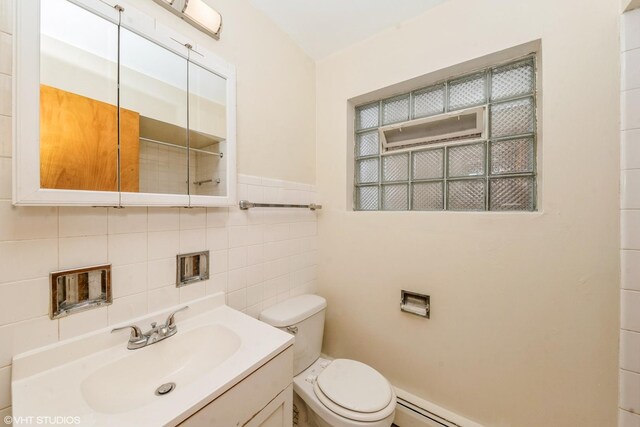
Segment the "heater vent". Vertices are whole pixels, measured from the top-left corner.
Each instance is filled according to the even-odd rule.
[[[378,130],[383,152],[412,148],[450,141],[473,139],[484,139],[486,132],[486,106],[480,107],[413,120],[382,127]]]

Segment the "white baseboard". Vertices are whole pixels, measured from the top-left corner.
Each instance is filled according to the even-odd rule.
[[[394,425],[401,427],[443,427],[443,424],[433,421],[433,420],[406,408],[400,404],[396,406],[396,411],[394,421]]]
[[[394,386],[398,400],[394,422],[398,427],[483,427],[482,425],[463,417],[448,410],[416,396]]]

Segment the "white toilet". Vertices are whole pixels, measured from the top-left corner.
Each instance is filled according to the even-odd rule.
[[[396,395],[389,382],[377,371],[365,364],[353,360],[343,359],[331,360],[320,358],[320,354],[324,328],[326,300],[318,295],[302,295],[282,302],[263,311],[260,316],[260,320],[295,335],[294,352],[294,391],[298,398],[294,397],[294,402],[298,411],[298,425],[316,427],[389,427],[393,422],[396,404]]]

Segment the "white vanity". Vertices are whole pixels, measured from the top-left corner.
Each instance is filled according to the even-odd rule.
[[[111,333],[112,327],[16,356],[13,361],[12,375],[13,417],[41,417],[38,425],[54,425],[59,416],[83,426],[227,426],[247,426],[290,427],[292,423],[293,336],[265,324],[224,305],[224,295],[220,294],[189,303],[189,309],[176,315],[177,334],[162,341],[136,350],[127,350],[128,331]],[[161,322],[176,307],[127,322],[145,328],[153,321]],[[156,393],[161,385],[175,383],[175,389],[163,395]]]

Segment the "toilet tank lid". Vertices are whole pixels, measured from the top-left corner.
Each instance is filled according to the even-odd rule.
[[[325,309],[327,304],[324,298],[317,295],[302,295],[284,301],[273,306],[261,312],[259,319],[275,327],[282,327],[291,326],[304,320]]]

